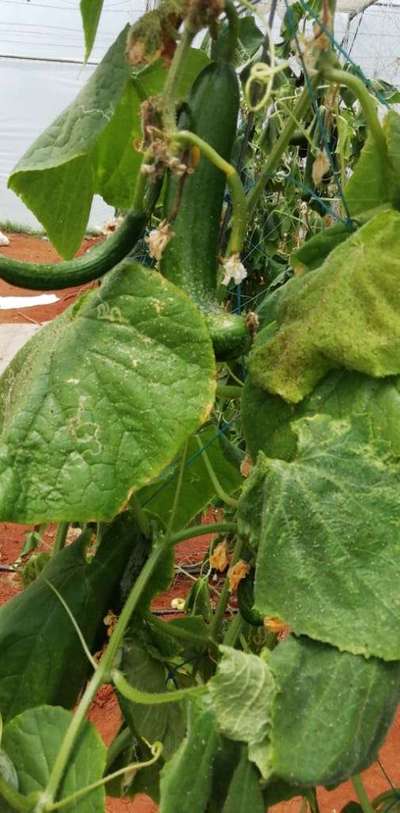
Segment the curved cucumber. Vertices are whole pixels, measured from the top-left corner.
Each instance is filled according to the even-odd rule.
[[[254,607],[254,571],[238,584],[237,594],[238,604],[240,612],[245,621],[246,621],[253,626],[263,626],[263,617]]]
[[[75,259],[58,263],[44,264],[29,263],[12,259],[4,256],[0,256],[0,277],[14,286],[36,290],[50,290],[66,288],[82,284],[99,278],[123,259],[133,248],[142,235],[148,214],[143,211],[135,211],[131,210],[126,216],[119,229],[104,242],[94,247],[87,253]]]
[[[241,354],[248,341],[248,334],[243,318],[226,312],[218,305],[216,294],[219,244],[221,217],[226,181],[224,173],[217,169],[206,157],[202,156],[193,174],[186,179],[181,192],[179,180],[170,177],[166,198],[165,217],[170,220],[174,235],[165,249],[160,266],[163,275],[190,295],[206,316],[217,359],[222,360]],[[222,62],[209,64],[199,75],[194,84],[189,98],[186,112],[181,116],[180,126],[191,130],[213,147],[225,160],[230,160],[236,132],[240,98],[238,80],[234,69],[228,64]]]
[[[193,175],[186,177],[179,201],[180,181],[171,176],[166,198],[165,215],[172,223],[173,237],[166,248],[161,261],[161,272],[171,281],[183,289],[205,310],[211,302],[215,310],[221,213],[226,183],[225,174],[202,155]],[[188,100],[188,112],[182,115],[179,125],[190,130],[207,142],[226,160],[230,159],[236,132],[240,98],[238,80],[234,69],[226,63],[210,63],[197,77]],[[178,214],[173,218],[173,212],[179,200]]]

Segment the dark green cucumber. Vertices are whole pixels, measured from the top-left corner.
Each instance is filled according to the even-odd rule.
[[[135,211],[131,210],[126,216],[118,230],[104,242],[95,246],[87,253],[75,259],[58,263],[44,264],[37,264],[15,260],[4,256],[0,256],[0,278],[17,287],[38,290],[55,290],[80,285],[99,278],[127,256],[140,238],[143,233],[148,213],[141,211]]]
[[[241,580],[238,586],[237,593],[238,604],[240,612],[245,621],[246,621],[253,626],[263,626],[263,617],[254,607],[254,572],[251,572],[245,579]]]
[[[238,352],[248,336],[244,321],[241,317],[225,313],[217,302],[217,279],[219,244],[222,208],[226,184],[226,176],[202,155],[194,173],[185,180],[180,198],[180,180],[170,177],[166,196],[165,217],[170,221],[174,235],[166,247],[159,267],[165,277],[188,293],[205,314],[210,315],[209,326],[217,358],[226,358]],[[234,69],[228,63],[210,63],[198,76],[193,86],[186,109],[179,122],[180,128],[189,129],[209,144],[225,159],[229,161],[235,139],[240,98],[238,80]],[[174,218],[178,202],[180,206]]]

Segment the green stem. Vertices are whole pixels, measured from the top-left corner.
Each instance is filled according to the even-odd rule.
[[[132,763],[121,768],[93,783],[81,789],[57,802],[49,803],[46,808],[47,811],[58,810],[77,801],[78,799],[118,777],[135,770],[135,771],[149,766],[158,760],[162,751],[162,747],[161,743],[158,743],[158,748],[155,748],[155,752],[150,760],[138,763]]]
[[[170,544],[175,545],[182,541],[199,536],[210,534],[236,532],[237,530],[237,524],[234,522],[219,522],[211,524],[191,526],[173,534],[170,539]]]
[[[291,119],[286,124],[273,148],[267,161],[257,182],[248,196],[248,213],[250,217],[253,214],[258,204],[260,198],[268,181],[275,171],[284,153],[288,147],[291,139],[298,125],[310,108],[312,101],[312,93],[319,83],[319,74],[311,82],[309,87],[305,87],[294,108]]]
[[[229,399],[238,399],[242,397],[243,391],[243,384],[239,385],[241,386],[217,384],[216,396],[219,397]]]
[[[355,774],[351,779],[352,783],[360,804],[364,813],[374,813],[374,809],[369,799],[362,781],[360,774]]]
[[[239,37],[239,17],[233,2],[230,0],[225,0],[224,10],[228,21],[228,39],[226,51],[226,61],[233,63],[235,58]]]
[[[364,113],[368,127],[375,141],[377,147],[384,155],[387,151],[386,139],[377,114],[375,101],[360,78],[348,72],[332,68],[329,68],[324,71],[323,76],[327,81],[345,86],[358,98]]]
[[[57,530],[55,541],[53,547],[53,555],[55,555],[64,548],[69,527],[70,522],[59,523]]]
[[[61,783],[77,737],[85,720],[89,708],[99,688],[105,681],[111,670],[116,655],[121,643],[127,625],[149,580],[160,562],[165,552],[165,546],[162,542],[155,545],[141,572],[136,580],[128,597],[112,635],[108,646],[84,692],[69,726],[54,763],[46,789],[39,802],[36,809],[37,813],[44,810],[48,809],[48,805],[53,803]]]
[[[4,778],[0,775],[0,796],[15,810],[24,812],[25,811],[32,811],[35,803],[32,797],[24,796],[8,784]],[[37,798],[36,792],[33,797]]]
[[[132,206],[133,210],[138,211],[143,211],[146,207],[145,200],[145,196],[148,185],[148,176],[140,170],[137,175]],[[150,149],[143,153],[142,165],[153,159],[153,155]]]
[[[232,201],[232,229],[228,249],[228,255],[240,253],[245,235],[248,219],[246,196],[239,175],[236,170],[231,164],[221,157],[217,151],[206,142],[198,136],[190,131],[183,130],[178,132],[174,132],[170,137],[176,143],[185,145],[190,144],[198,147],[208,160],[224,173],[230,190]]]
[[[54,802],[74,747],[75,741],[80,731],[95,695],[102,684],[107,681],[112,670],[115,658],[121,645],[126,628],[145,588],[164,555],[167,547],[172,543],[171,532],[180,495],[183,479],[188,444],[186,444],[182,459],[175,497],[166,536],[155,543],[147,561],[138,576],[123,608],[106,649],[91,680],[89,681],[66,733],[52,768],[47,786],[35,809],[36,813],[49,809]]]
[[[225,580],[210,628],[210,635],[216,642],[220,636],[220,633],[227,605],[230,597],[229,571],[225,578]],[[231,560],[230,567],[236,564],[241,555],[243,544],[243,540],[239,538],[236,541]]]
[[[174,56],[167,75],[163,93],[162,110],[163,123],[166,133],[174,131],[176,127],[176,84],[181,72],[182,67],[186,52],[190,46],[195,34],[186,24],[180,40],[175,51]]]
[[[220,499],[228,505],[236,509],[239,505],[238,501],[227,494],[220,483],[208,456],[206,449],[205,449],[199,436],[197,434],[196,438],[201,454],[203,460],[216,494]]]
[[[111,677],[114,684],[117,689],[121,694],[132,702],[144,705],[156,705],[181,701],[191,697],[200,696],[208,691],[206,685],[201,685],[158,693],[146,692],[138,689],[130,684],[119,670],[116,669],[112,671]]]

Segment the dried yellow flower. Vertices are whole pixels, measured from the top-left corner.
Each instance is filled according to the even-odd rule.
[[[221,573],[225,571],[229,565],[228,546],[226,540],[224,540],[216,545],[210,557],[210,564],[212,569],[216,570]]]
[[[236,592],[239,584],[243,579],[247,576],[251,569],[249,564],[243,560],[239,560],[236,564],[231,567],[228,572],[228,577],[230,590],[232,593]]]

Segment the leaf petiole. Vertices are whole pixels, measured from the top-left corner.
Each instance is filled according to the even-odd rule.
[[[181,130],[170,135],[170,139],[177,144],[190,145],[197,146],[206,158],[225,174],[227,183],[229,187],[232,199],[232,228],[231,235],[228,247],[228,255],[240,253],[245,235],[248,219],[246,196],[238,173],[234,167],[227,161],[212,147],[206,142],[194,133],[186,130]]]
[[[155,705],[181,701],[192,697],[196,697],[202,695],[208,691],[207,685],[201,685],[158,693],[148,692],[142,691],[131,685],[120,671],[116,669],[111,673],[112,681],[119,692],[132,702],[145,705]]]

